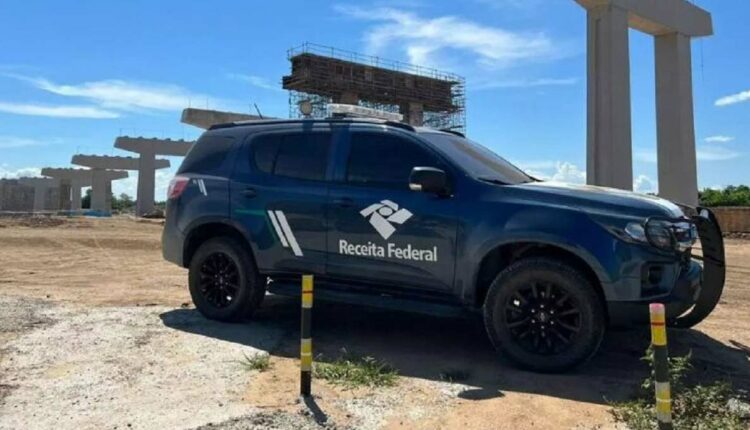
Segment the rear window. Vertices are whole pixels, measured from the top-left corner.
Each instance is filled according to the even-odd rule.
[[[183,161],[178,171],[178,174],[183,173],[214,174],[218,171],[232,146],[235,139],[227,136],[203,135],[191,149]]]
[[[253,156],[256,169],[265,173],[292,178],[308,180],[325,180],[331,135],[327,133],[301,133],[299,134],[275,134],[260,136],[253,140]]]

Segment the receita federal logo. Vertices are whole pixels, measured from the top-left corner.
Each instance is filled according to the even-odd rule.
[[[401,225],[411,218],[413,214],[408,210],[404,208],[399,208],[398,204],[387,199],[371,205],[359,212],[363,217],[368,218],[370,223],[381,236],[385,240],[389,239],[396,229],[393,224]]]
[[[438,251],[437,246],[426,248],[419,248],[409,243],[396,244],[390,241],[384,245],[370,241],[363,243],[354,243],[342,238],[339,242],[339,254],[366,257],[384,258],[430,262],[438,262]],[[367,220],[386,242],[397,230],[397,226],[402,225],[412,217],[413,213],[404,208],[400,208],[395,202],[388,200],[383,200],[367,207],[359,212]]]

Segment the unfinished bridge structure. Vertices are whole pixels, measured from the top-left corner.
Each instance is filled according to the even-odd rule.
[[[354,104],[402,114],[405,122],[414,125],[465,132],[465,79],[457,75],[433,69],[308,43],[288,50],[288,58],[291,63],[291,74],[283,77],[283,88],[289,91],[290,117],[300,117],[298,104],[308,100],[313,106],[311,117],[327,117],[327,104],[332,103]]]

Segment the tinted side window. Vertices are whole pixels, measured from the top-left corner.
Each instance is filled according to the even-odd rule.
[[[308,133],[306,134],[291,134],[287,135],[279,134],[269,135],[260,137],[253,141],[253,156],[256,168],[262,172],[271,173],[275,175],[308,180],[325,180],[331,135],[327,133]]]
[[[194,145],[184,159],[177,173],[189,173],[212,174],[217,172],[231,148],[235,138],[226,136],[202,135]]]
[[[399,187],[408,187],[409,178],[412,168],[417,166],[440,167],[438,160],[430,153],[413,142],[394,136],[372,133],[352,133],[350,151],[346,177],[347,182],[374,185],[379,185]]]
[[[267,136],[262,136],[253,141],[253,155],[256,169],[266,173],[272,173],[274,164],[282,138],[282,135],[265,135]]]

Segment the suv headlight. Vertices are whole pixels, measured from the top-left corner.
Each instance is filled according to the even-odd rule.
[[[697,229],[694,223],[684,220],[672,220],[657,218],[650,218],[644,222],[631,222],[624,229],[625,233],[632,241],[651,245],[661,250],[670,251],[674,250],[683,252],[692,247],[698,238]]]

